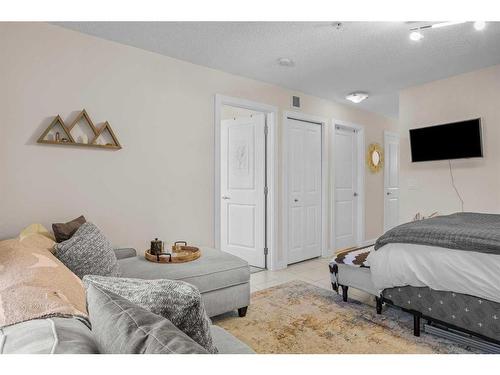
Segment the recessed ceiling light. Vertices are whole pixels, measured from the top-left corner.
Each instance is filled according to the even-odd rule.
[[[409,38],[413,41],[419,41],[424,38],[424,36],[421,32],[417,31],[414,31],[410,33]]]
[[[289,67],[293,67],[295,64],[293,60],[289,58],[279,58],[278,60],[278,64],[281,66]]]
[[[368,98],[368,94],[365,92],[353,92],[345,97],[345,99],[357,104]]]
[[[484,21],[476,21],[475,20],[474,25],[475,30],[481,31],[482,30],[486,27],[486,22]]]

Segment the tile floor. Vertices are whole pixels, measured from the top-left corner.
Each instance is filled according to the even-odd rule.
[[[328,265],[332,258],[318,258],[290,265],[285,270],[271,271],[263,271],[251,274],[250,282],[251,292],[253,292],[264,289],[294,280],[300,280],[328,290],[335,293],[332,289],[330,275]],[[375,306],[374,297],[362,291],[350,288],[348,294],[349,297],[371,305]]]

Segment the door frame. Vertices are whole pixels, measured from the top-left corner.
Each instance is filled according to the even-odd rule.
[[[213,203],[214,221],[213,225],[214,241],[214,246],[217,250],[221,248],[221,229],[220,225],[221,215],[220,205],[221,189],[220,183],[221,171],[220,161],[221,159],[221,146],[220,142],[221,132],[221,112],[224,105],[242,108],[264,113],[266,116],[266,123],[268,127],[267,142],[267,184],[268,188],[267,203],[267,220],[266,231],[268,252],[267,261],[268,269],[273,270],[277,268],[277,250],[278,207],[276,196],[276,188],[278,185],[278,169],[276,153],[278,148],[276,122],[278,111],[277,107],[244,99],[240,98],[216,94],[214,100],[214,188]]]
[[[384,160],[383,193],[383,231],[385,234],[386,222],[386,206],[385,202],[386,196],[386,181],[388,177],[388,170],[386,161],[388,160],[386,157],[386,136],[395,136],[398,140],[399,150],[400,148],[400,134],[397,132],[385,130],[383,135],[384,139],[383,143],[384,155]],[[400,168],[400,152],[398,152],[398,182],[400,182],[399,178]],[[400,184],[398,184],[399,192],[400,190]],[[399,221],[399,212],[398,214],[398,223]]]
[[[336,125],[346,128],[356,130],[357,136],[357,184],[358,197],[357,214],[357,234],[356,243],[358,247],[364,245],[365,239],[365,158],[365,131],[364,126],[345,121],[333,119],[332,122],[330,141],[331,159],[330,169],[331,183],[330,197],[331,221],[331,246],[333,253],[337,250],[335,240],[335,184],[335,151],[336,129]]]
[[[327,222],[328,208],[327,199],[328,167],[328,147],[326,133],[328,119],[300,112],[292,111],[283,111],[283,133],[282,168],[283,195],[282,200],[282,212],[283,218],[282,237],[283,255],[282,262],[278,268],[286,268],[288,265],[288,243],[289,235],[288,226],[289,222],[288,211],[288,196],[289,192],[288,181],[288,160],[289,138],[288,118],[291,117],[297,120],[306,121],[316,123],[321,127],[321,142],[322,146],[321,161],[321,211],[321,256],[325,256],[332,255],[327,245]]]

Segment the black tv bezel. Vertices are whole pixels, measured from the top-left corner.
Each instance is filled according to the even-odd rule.
[[[479,118],[474,118],[462,120],[446,123],[424,127],[421,127],[409,129],[409,138],[410,150],[411,162],[414,163],[429,162],[433,161],[452,160],[466,159],[483,158],[484,156],[483,144],[482,125],[482,117],[477,117]],[[433,128],[450,125],[453,125],[459,123],[470,121],[474,121],[474,119],[478,121],[479,130],[480,152],[479,156],[464,157],[448,158],[444,158],[423,160],[413,161],[413,153],[411,141],[411,131],[414,130]]]

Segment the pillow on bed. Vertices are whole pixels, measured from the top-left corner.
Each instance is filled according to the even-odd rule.
[[[59,243],[54,246],[57,258],[79,277],[82,278],[86,275],[119,276],[119,268],[117,259],[110,243],[98,228],[94,224],[87,222],[81,226],[69,240]]]

